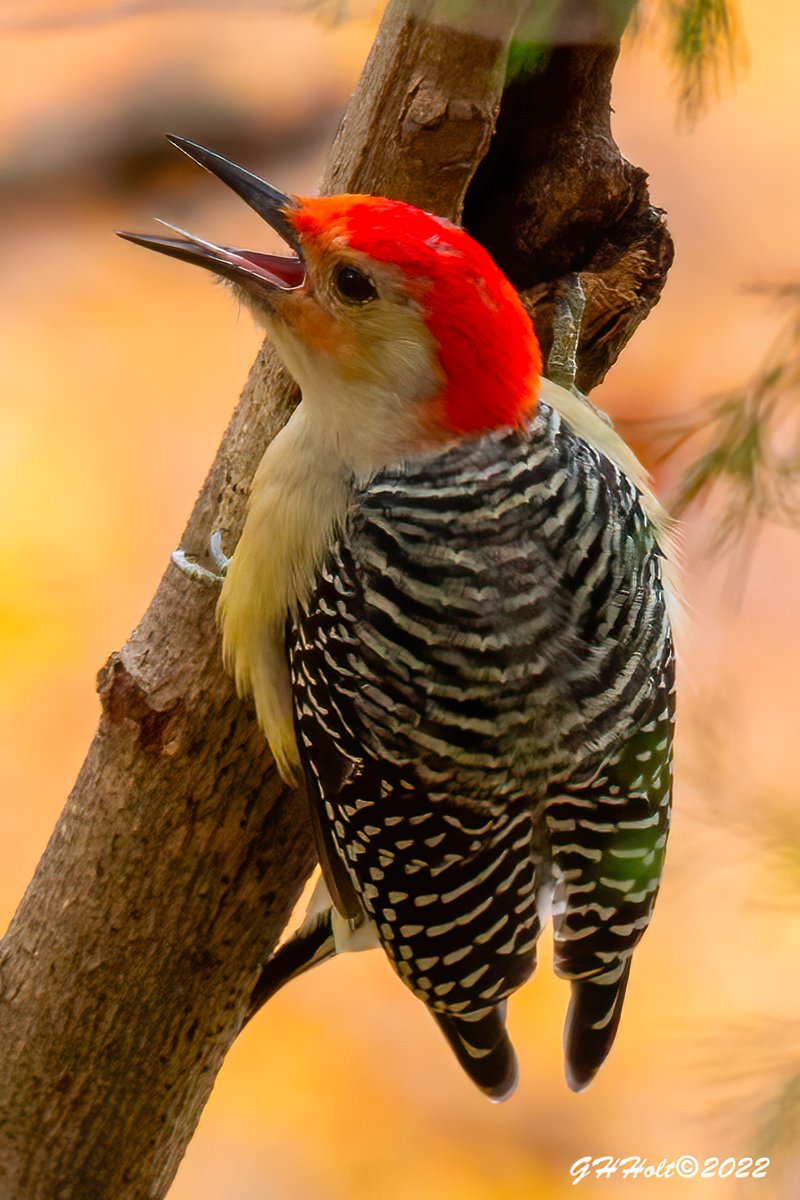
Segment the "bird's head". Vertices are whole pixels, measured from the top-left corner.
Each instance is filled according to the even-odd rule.
[[[348,443],[367,469],[464,437],[522,422],[535,406],[541,360],[534,330],[515,290],[487,253],[474,239],[454,224],[402,202],[365,195],[346,195],[309,199],[286,195],[215,153],[181,138],[171,137],[173,143],[231,187],[282,236],[294,254],[285,257],[217,245],[176,229],[181,237],[122,236],[153,249],[202,266],[230,281],[263,323],[300,388],[313,419],[330,431],[346,454]]]

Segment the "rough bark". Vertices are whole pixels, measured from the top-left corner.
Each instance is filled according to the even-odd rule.
[[[221,668],[212,588],[191,582],[169,567],[141,624],[100,673],[101,722],[74,790],[0,949],[0,1196],[5,1200],[162,1198],[174,1175],[226,1053],[241,1027],[261,961],[275,943],[311,868],[314,857],[302,798],[281,786],[248,705],[237,700]],[[532,286],[538,328],[545,342],[554,275],[577,268],[588,282],[589,308],[582,383],[595,382],[655,298],[668,264],[666,230],[647,202],[643,174],[621,161],[608,133],[608,86],[616,52],[613,46],[556,50],[544,73],[518,86],[538,90],[538,108],[512,87],[503,97],[498,137],[467,200],[467,221],[521,284]],[[503,90],[506,53],[520,3],[478,4],[454,29],[448,0],[416,4],[395,0],[388,12],[331,154],[324,189],[383,192],[458,218],[475,168],[487,152]],[[180,544],[202,556],[213,528],[222,528],[229,550],[239,534],[249,481],[265,447],[290,414],[295,392],[267,346],[260,353]],[[580,171],[569,160],[575,137],[583,138]],[[594,181],[589,200],[583,202],[585,173]],[[645,301],[632,293],[646,279]]]
[[[280,785],[248,705],[238,702],[220,664],[213,589],[191,582],[169,566],[147,613],[122,650],[110,658],[98,679],[102,713],[99,729],[63,814],[0,948],[0,1195],[5,1200],[139,1200],[166,1194],[226,1053],[240,1029],[260,964],[280,934],[314,861],[303,802]],[[386,191],[458,217],[467,183],[491,136],[502,89],[505,48],[516,10],[513,4],[495,6],[495,28],[450,30],[437,23],[436,6],[392,3],[331,155],[326,189]],[[223,527],[229,547],[238,537],[249,481],[265,447],[288,417],[294,390],[267,346],[257,360],[181,543],[189,551],[203,552],[213,528]]]
[[[495,136],[469,190],[463,218],[467,229],[484,243],[522,293],[531,312],[545,358],[552,342],[553,307],[560,278],[573,272],[579,274],[586,297],[579,352],[578,387],[587,392],[599,383],[661,294],[674,252],[664,213],[650,203],[646,172],[624,159],[611,132],[611,82],[620,44],[615,38],[632,5],[610,0],[594,8],[579,0],[562,8],[552,47],[527,46],[530,58],[541,61],[540,69],[515,79],[505,91]]]

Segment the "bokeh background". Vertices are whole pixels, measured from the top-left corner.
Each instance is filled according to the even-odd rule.
[[[206,141],[294,191],[314,191],[321,161],[375,33],[378,5],[352,3],[343,21],[335,4],[314,15],[253,3],[164,5],[71,0],[5,0],[0,24],[0,929],[13,914],[76,774],[99,716],[93,675],[143,613],[182,528],[260,340],[251,322],[207,276],[114,239],[113,228],[149,229],[156,214],[231,244],[273,245],[255,217],[163,143],[165,129]],[[561,1079],[560,1042],[567,989],[552,976],[546,945],[537,977],[511,1002],[510,1025],[522,1065],[522,1081],[511,1103],[493,1108],[466,1083],[434,1025],[378,955],[351,956],[298,981],[273,1001],[233,1047],[169,1200],[429,1200],[534,1200],[574,1195],[569,1166],[583,1155],[772,1156],[761,1197],[800,1196],[800,1021],[800,818],[796,817],[800,708],[800,540],[793,530],[765,526],[747,554],[712,555],[713,502],[687,519],[681,711],[674,833],[656,919],[637,956],[618,1045],[589,1092],[573,1097]],[[614,130],[624,153],[650,172],[653,200],[667,209],[678,252],[665,295],[595,397],[628,429],[666,495],[675,484],[675,461],[658,462],[664,425],[708,396],[743,383],[758,367],[783,318],[775,304],[744,287],[800,280],[797,214],[800,198],[799,8],[790,0],[742,0],[750,66],[690,125],[678,115],[678,86],[658,32],[627,41],[616,76]],[[580,1194],[722,1198],[750,1194],[742,1182],[616,1180],[578,1184]]]

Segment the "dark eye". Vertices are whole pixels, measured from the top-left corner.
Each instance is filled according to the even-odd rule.
[[[334,273],[334,283],[337,290],[344,299],[351,303],[362,304],[377,298],[377,292],[372,282],[366,274],[351,266],[339,266]]]

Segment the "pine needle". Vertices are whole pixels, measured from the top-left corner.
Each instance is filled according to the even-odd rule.
[[[669,27],[670,57],[677,71],[680,89],[679,102],[681,114],[691,122],[706,107],[710,90],[718,97],[726,77],[734,81],[738,70],[746,64],[746,55],[736,0],[665,0]]]
[[[800,282],[762,290],[770,292],[791,310],[759,368],[743,385],[710,398],[664,432],[671,442],[664,459],[702,436],[705,447],[683,470],[671,508],[678,516],[714,497],[716,510],[710,548],[720,553],[746,544],[765,521],[793,528],[800,526]]]
[[[676,76],[679,101],[679,116],[685,123],[692,124],[707,106],[711,95],[719,97],[726,82],[734,83],[741,72],[746,69],[748,58],[747,48],[737,0],[639,0],[629,25],[629,33],[634,37],[654,31],[665,38],[667,55]]]

